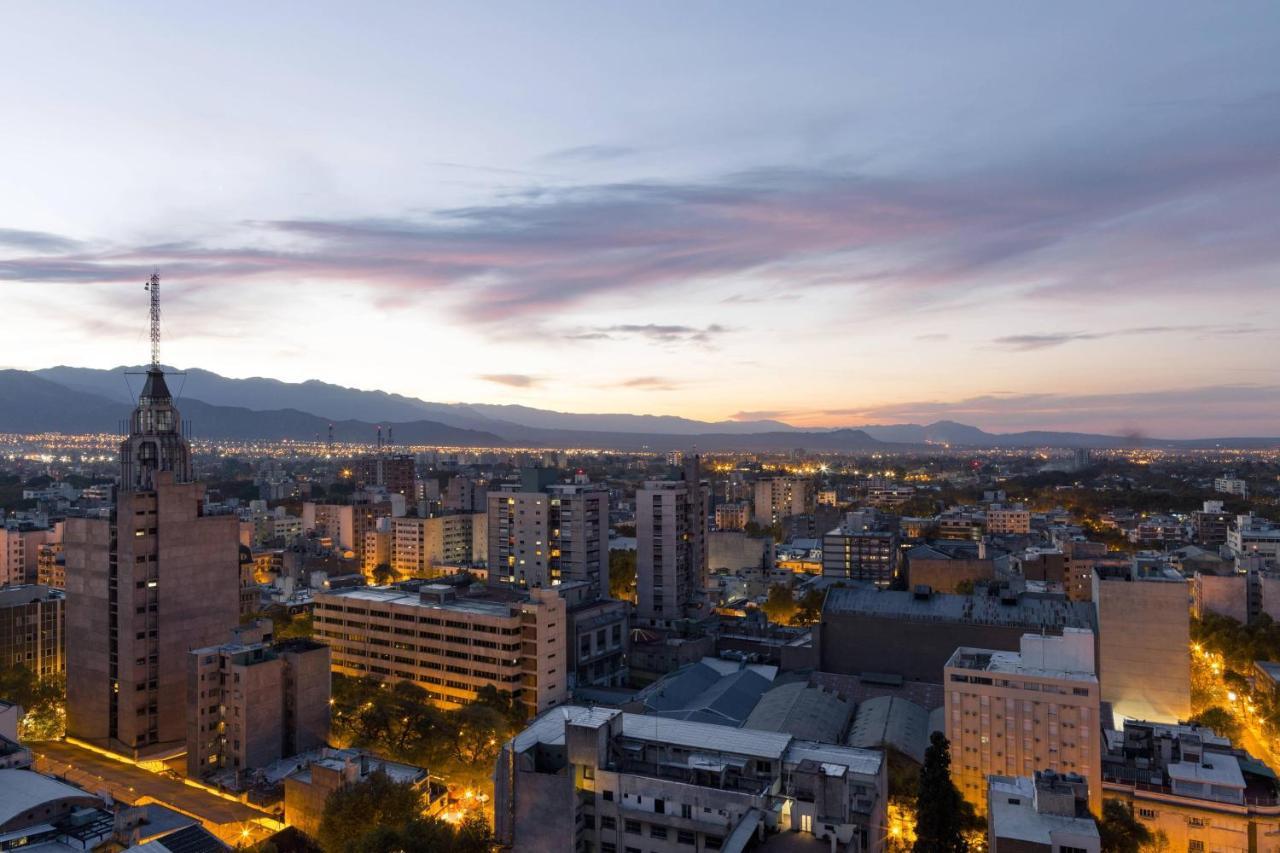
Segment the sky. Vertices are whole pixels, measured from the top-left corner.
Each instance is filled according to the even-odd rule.
[[[431,3],[3,4],[0,22],[0,367],[117,366],[147,359],[145,278],[156,268],[163,275],[164,362],[236,376],[314,379],[450,402],[514,403],[566,411],[671,414],[707,420],[775,418],[806,427],[956,420],[994,430],[1065,429],[1178,437],[1280,435],[1280,5],[1273,2],[888,3],[656,2]]]

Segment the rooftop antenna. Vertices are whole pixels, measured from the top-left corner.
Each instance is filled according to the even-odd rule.
[[[377,437],[376,444],[378,450],[380,451],[382,447],[382,425],[378,424],[376,428]]]
[[[387,446],[389,452],[394,448],[393,433],[393,427],[390,425],[388,425],[387,432]]]
[[[152,275],[144,287],[150,293],[150,328],[151,366],[152,370],[160,370],[159,352],[160,344],[160,277],[157,270]]]

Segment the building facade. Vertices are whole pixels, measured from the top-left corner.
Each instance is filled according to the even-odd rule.
[[[753,520],[764,528],[780,522],[785,518],[794,515],[802,515],[813,512],[815,501],[814,482],[806,478],[794,477],[772,477],[757,480],[754,487],[754,505]]]
[[[1076,774],[1085,779],[1092,808],[1101,812],[1101,703],[1092,630],[1066,628],[1061,636],[1023,635],[1019,652],[964,647],[957,649],[945,668],[946,734],[952,746],[952,778],[962,794],[980,811],[987,805],[989,775],[1032,776],[1039,770]]]
[[[199,778],[221,770],[246,771],[265,766],[280,759],[325,746],[329,735],[331,683],[329,647],[303,638],[272,644],[268,623],[232,633],[231,643],[191,651],[188,657],[187,712],[187,761],[189,778]]]
[[[873,511],[849,513],[840,526],[827,532],[822,539],[822,576],[867,582],[883,588],[891,584],[898,570],[898,535],[896,530],[890,530],[878,514]]]
[[[524,593],[493,588],[476,592],[443,584],[407,582],[384,588],[356,588],[322,592],[315,594],[314,637],[332,648],[332,671],[352,676],[370,676],[381,681],[411,681],[425,689],[436,703],[453,708],[472,702],[481,688],[488,684],[523,705],[530,716],[565,702],[568,686],[567,603],[552,589],[531,589]]]
[[[239,620],[239,524],[235,515],[205,516],[203,486],[192,481],[188,446],[162,372],[153,364],[131,421],[131,432],[121,445],[121,485],[114,514],[110,519],[70,518],[63,532],[67,587],[66,629],[75,639],[67,653],[67,733],[100,746],[135,755],[154,748],[186,742],[187,652],[218,642]]]
[[[65,596],[60,590],[40,585],[20,585],[0,588],[0,668],[23,666],[36,676],[46,676],[61,673],[65,670]]]
[[[595,597],[608,594],[608,493],[598,485],[548,485],[542,490],[501,491],[488,493],[488,565],[490,582],[526,588],[555,586],[567,581],[580,581],[590,585]]]
[[[636,495],[637,575],[637,620],[652,627],[668,627],[680,619],[704,617],[708,612],[705,592],[708,561],[708,524],[709,490],[701,479],[698,456],[685,457],[681,480],[647,481]]]
[[[781,832],[796,834],[801,843],[854,853],[883,850],[886,836],[887,783],[884,756],[881,752],[801,741],[788,734],[630,714],[612,709],[569,706],[541,717],[503,747],[494,774],[495,835],[502,849],[674,853],[710,850],[738,850]]]
[[[426,518],[408,517],[390,519],[390,564],[399,576],[429,578],[438,574],[435,567],[467,565],[485,561],[484,554],[476,552],[476,522],[483,522],[486,516],[476,513],[457,513]]]
[[[1189,583],[1173,571],[1142,574],[1134,565],[1113,569],[1099,566],[1093,575],[1093,599],[1098,615],[1099,661],[1103,701],[1111,703],[1117,723],[1122,719],[1147,719],[1174,722],[1191,717]]]

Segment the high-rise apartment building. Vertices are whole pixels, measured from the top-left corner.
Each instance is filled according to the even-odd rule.
[[[552,484],[538,490],[526,489],[488,492],[488,555],[489,583],[527,588],[554,586],[566,581],[581,581],[588,584],[594,598],[608,595],[608,493],[601,486]]]
[[[233,630],[226,644],[193,650],[188,654],[187,715],[187,776],[194,779],[221,770],[247,771],[265,766],[279,759],[325,746],[329,735],[331,683],[329,647],[305,638],[271,643],[269,621]]]
[[[436,703],[456,707],[474,701],[479,688],[490,685],[521,703],[531,716],[564,702],[567,696],[569,659],[566,602],[551,588],[523,591],[495,588],[474,592],[454,586],[411,581],[384,588],[355,588],[320,592],[315,595],[315,638],[331,646],[333,671],[352,676],[370,676],[382,681],[410,680],[425,689]]]
[[[705,590],[708,562],[707,542],[708,538],[709,488],[702,482],[699,456],[691,455],[685,458],[680,480],[647,481],[636,496],[637,570],[638,621],[654,627],[669,627],[673,622],[686,618],[698,618],[707,614]]]
[[[946,734],[952,749],[952,777],[962,794],[979,810],[987,808],[988,775],[1031,776],[1040,769],[1077,774],[1086,780],[1093,809],[1101,809],[1101,699],[1095,667],[1094,634],[1090,630],[1067,627],[1060,636],[1023,635],[1019,652],[961,647],[953,654],[944,671]]]
[[[715,508],[715,526],[718,531],[736,531],[743,530],[751,519],[750,507],[748,503],[744,501],[729,503],[720,503]]]
[[[482,527],[487,516],[477,513],[458,513],[427,518],[409,517],[391,519],[390,550],[390,564],[401,577],[432,577],[439,573],[435,567],[467,565],[484,561],[484,551],[477,552],[477,546],[488,545],[477,540],[477,525]]]
[[[782,521],[785,517],[813,512],[815,492],[813,480],[797,477],[774,477],[757,480],[754,489],[754,520],[762,526],[768,526]]]
[[[67,648],[67,728],[70,735],[110,749],[133,754],[186,742],[187,653],[192,649],[217,644],[239,620],[239,524],[235,515],[204,515],[204,487],[193,481],[189,446],[158,360],[158,275],[151,282],[153,338],[152,363],[121,449],[121,479],[116,507],[110,518],[69,518],[63,530],[67,588],[66,630],[74,639]]]

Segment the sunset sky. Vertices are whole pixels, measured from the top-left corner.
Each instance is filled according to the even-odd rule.
[[[1280,434],[1280,3],[1155,2],[1099,3],[432,3],[4,4],[0,15],[0,367],[112,366],[146,360],[146,276],[157,267],[164,278],[165,362],[232,375],[321,380],[445,401],[515,403],[567,411],[672,414],[704,419],[767,417],[818,426],[953,419],[995,430],[1054,428],[1172,436]]]

